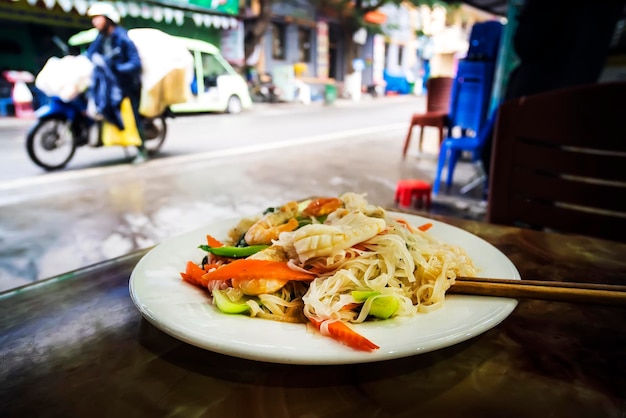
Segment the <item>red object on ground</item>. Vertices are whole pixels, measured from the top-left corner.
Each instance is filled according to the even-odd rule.
[[[432,185],[426,181],[414,179],[406,179],[404,180],[400,180],[397,184],[395,199],[400,205],[406,207],[410,206],[414,203],[415,207],[420,208],[430,208],[431,202]]]

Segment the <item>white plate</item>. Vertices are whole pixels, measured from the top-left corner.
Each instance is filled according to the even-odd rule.
[[[517,305],[516,299],[458,295],[448,295],[442,309],[412,317],[360,324],[353,327],[357,331],[381,347],[370,353],[356,351],[340,344],[330,338],[308,331],[304,324],[289,324],[238,315],[223,314],[210,304],[208,296],[202,290],[182,281],[178,272],[183,271],[188,260],[200,262],[205,253],[196,247],[206,242],[206,234],[225,238],[229,229],[236,224],[237,218],[198,229],[161,243],[143,257],[132,272],[129,287],[132,300],[145,318],[158,328],[176,338],[193,345],[216,352],[247,359],[286,364],[343,364],[372,362],[410,356],[450,346],[469,339],[494,327],[507,317]],[[520,275],[511,261],[492,245],[472,234],[444,223],[413,215],[390,213],[394,216],[402,217],[415,226],[431,221],[434,226],[428,231],[443,241],[462,246],[474,261],[481,277],[520,279]]]

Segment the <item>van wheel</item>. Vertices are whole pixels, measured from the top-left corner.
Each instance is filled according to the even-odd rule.
[[[238,96],[232,95],[228,100],[227,106],[226,108],[226,112],[230,114],[237,114],[241,112],[242,110],[242,105],[241,101]]]

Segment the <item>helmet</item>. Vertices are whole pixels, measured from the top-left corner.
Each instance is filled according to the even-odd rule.
[[[97,2],[92,5],[88,10],[87,15],[90,17],[99,16],[103,16],[118,24],[120,23],[120,14],[112,4],[103,2]]]

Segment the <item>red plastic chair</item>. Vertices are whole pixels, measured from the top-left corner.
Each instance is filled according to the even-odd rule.
[[[420,126],[420,133],[418,147],[419,151],[422,151],[423,132],[425,126],[431,126],[439,129],[439,141],[442,142],[444,137],[443,129],[446,125],[448,115],[453,78],[447,77],[430,78],[427,82],[427,96],[426,113],[417,113],[412,115],[409,129],[405,141],[403,151],[403,158],[405,158],[407,153],[409,144],[411,140],[413,128],[415,126]]]

